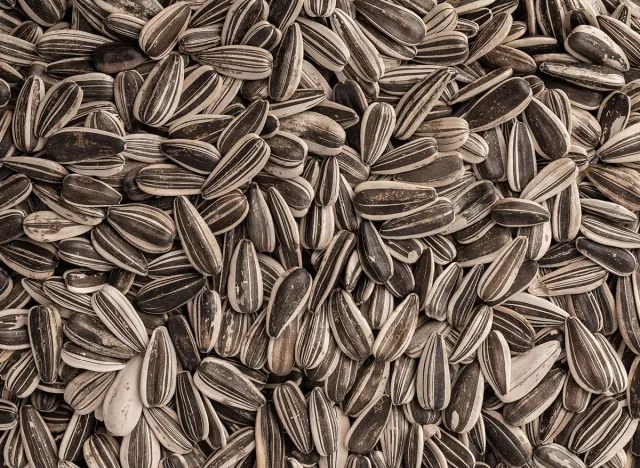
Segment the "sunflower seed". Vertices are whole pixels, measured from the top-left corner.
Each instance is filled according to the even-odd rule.
[[[416,377],[416,393],[418,401],[421,407],[436,410],[440,410],[446,408],[449,403],[451,395],[451,384],[449,374],[448,355],[442,334],[433,333],[426,343],[419,362]]]
[[[168,122],[178,107],[180,96],[178,90],[182,88],[184,80],[184,62],[178,54],[169,54],[158,62],[144,81],[138,92],[133,105],[133,114],[135,118],[150,126],[161,126]]]
[[[192,444],[183,432],[178,422],[177,414],[167,406],[159,407],[143,408],[144,417],[161,444],[167,449],[174,453],[181,454],[186,454],[192,450]]]
[[[211,49],[206,50],[199,53],[198,57],[203,64],[212,66],[219,74],[232,78],[244,80],[257,80],[266,78],[271,75],[273,67],[273,56],[267,51],[254,46],[246,45],[227,45]]]
[[[252,411],[256,410],[265,404],[264,396],[260,393],[247,377],[240,372],[235,366],[221,359],[212,357],[203,359],[194,377],[194,382],[197,388],[206,396],[216,401],[232,407]]]

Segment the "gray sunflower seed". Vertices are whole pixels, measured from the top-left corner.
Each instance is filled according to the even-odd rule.
[[[178,422],[177,414],[173,410],[166,406],[161,407],[143,408],[144,417],[161,444],[171,452],[179,454],[186,454],[192,450],[192,444],[182,430]]]
[[[466,433],[474,427],[480,417],[480,413],[482,404],[482,393],[484,386],[484,378],[480,366],[477,362],[474,362],[464,367],[458,374],[452,388],[451,395],[451,399],[448,406],[443,412],[443,421],[446,427],[450,430],[457,433]]]
[[[141,369],[140,396],[145,407],[160,407],[166,405],[173,396],[176,388],[177,361],[175,349],[171,340],[168,330],[164,327],[158,327],[154,331],[150,338]]]
[[[135,118],[150,126],[161,126],[168,122],[178,107],[180,96],[179,92],[182,88],[184,80],[184,62],[178,54],[169,54],[157,63],[138,91],[133,107],[133,114]]]
[[[577,175],[578,170],[575,162],[568,158],[560,158],[547,165],[533,178],[521,192],[520,197],[526,199],[538,202],[543,201],[559,193],[573,183]]]
[[[562,389],[566,375],[562,370],[556,369],[552,369],[544,378],[530,393],[518,401],[505,405],[503,411],[506,421],[513,425],[518,426],[526,424],[530,422],[543,413],[553,402],[559,394]]]
[[[252,134],[248,134],[238,141],[216,166],[202,187],[202,194],[205,199],[210,199],[218,197],[240,186],[257,174],[262,168],[268,159],[270,152],[268,145],[260,138],[256,135]]]
[[[570,146],[570,135],[563,123],[551,110],[551,109],[537,99],[532,99],[524,113],[525,121],[531,133],[536,150],[540,153],[552,159],[556,159],[564,157],[568,153]]]
[[[511,198],[505,198],[496,202],[491,209],[491,218],[500,225],[510,227],[522,227],[545,223],[549,221],[551,216],[548,210],[537,203],[527,200]]]
[[[160,147],[162,154],[174,162],[197,174],[208,175],[218,163],[220,159],[220,155],[217,149],[212,145],[208,143],[200,141],[180,139],[173,139],[162,142]]]
[[[37,111],[45,97],[45,85],[43,81],[40,77],[34,75],[26,79],[24,84],[17,99],[13,115],[13,122],[12,126],[13,134],[13,142],[17,149],[26,152],[34,152],[42,149],[45,142],[36,136],[35,131],[35,127],[37,123]]]
[[[24,232],[22,229],[22,224],[25,217],[25,213],[18,209],[6,209],[1,211],[0,212],[0,244],[8,243],[22,236]]]
[[[486,380],[494,390],[499,397],[508,394],[510,390],[511,378],[511,361],[509,345],[502,334],[498,330],[493,330],[488,335],[478,349],[478,360],[484,376]]]
[[[588,239],[584,238],[579,238],[576,242],[576,247],[583,255],[596,263],[608,271],[618,276],[626,276],[632,274],[636,266],[636,258],[626,250],[608,246],[604,246]]]
[[[65,336],[74,343],[90,351],[110,357],[127,359],[134,355],[134,351],[121,341],[107,329],[97,317],[82,313],[76,312],[70,316],[64,326],[64,330]]]
[[[245,196],[240,190],[237,189],[216,199],[204,201],[196,207],[214,235],[222,234],[238,226],[249,214],[249,202]]]
[[[582,223],[580,229],[581,233],[589,239],[602,245],[621,248],[633,249],[640,242],[640,238],[635,231],[620,225],[615,225],[600,218],[592,216],[583,216]]]
[[[604,200],[590,199],[580,199],[580,206],[586,213],[598,216],[612,221],[616,221],[620,223],[634,223],[637,218],[633,213],[621,205]]]
[[[309,404],[309,416],[311,433],[316,450],[325,456],[329,456],[338,450],[339,438],[339,424],[337,411],[322,389],[316,388],[311,393]]]
[[[5,389],[18,398],[25,398],[31,395],[39,384],[40,380],[32,353],[27,352],[22,354],[19,358],[11,367],[7,369],[5,377]]]
[[[388,2],[380,4],[366,0],[359,0],[356,7],[361,13],[364,18],[373,26],[396,42],[408,45],[416,45],[423,39],[428,30],[419,16],[404,5],[399,5]]]
[[[29,324],[29,337],[34,355],[34,360],[40,379],[46,383],[52,383],[56,380],[60,355],[62,351],[62,325],[60,316],[56,308],[52,306],[37,306],[32,308],[29,312],[28,320]]]
[[[284,32],[282,40],[274,58],[273,72],[269,78],[269,96],[276,101],[285,101],[292,96],[299,84],[302,68],[303,52],[303,35],[299,24],[295,23],[288,26]]]
[[[533,455],[533,464],[543,466],[561,464],[565,466],[575,467],[582,466],[583,462],[571,452],[561,445],[554,443],[548,443],[550,444],[545,444],[535,449]]]
[[[374,339],[371,330],[364,317],[353,301],[350,295],[344,291],[336,290],[331,294],[331,313],[329,316],[331,328],[333,335],[341,349],[345,354],[353,359],[360,360],[368,356],[373,345]]]
[[[598,189],[602,193],[612,201],[632,210],[639,206],[639,201],[638,197],[640,194],[636,186],[633,181],[633,175],[625,170],[614,167],[606,167],[595,165],[589,167],[586,173],[590,180]]]
[[[366,275],[373,281],[377,283],[384,283],[392,277],[394,269],[391,256],[387,248],[383,242],[378,232],[370,221],[367,220],[362,223],[358,232],[358,257],[362,268]]]
[[[90,231],[92,227],[84,225],[79,225],[60,216],[56,213],[52,211],[38,211],[31,214],[24,218],[23,223],[24,232],[27,236],[35,241],[42,242],[52,242],[78,236]]]
[[[125,150],[125,140],[121,136],[101,130],[77,127],[66,127],[53,134],[47,141],[45,146],[45,150],[50,157],[55,161],[62,164],[71,164],[80,162],[86,159],[93,159],[110,156],[120,153]]]
[[[40,466],[50,468],[56,466],[57,455],[56,444],[50,431],[41,416],[33,406],[25,405],[20,410],[20,433],[27,460],[35,466]]]
[[[67,203],[74,206],[101,207],[108,207],[119,204],[122,200],[122,195],[103,181],[93,178],[76,174],[69,174],[63,181],[63,186],[61,194],[62,199]]]
[[[609,398],[603,398],[595,403],[588,413],[576,424],[571,433],[568,443],[568,448],[578,454],[586,452],[602,440],[607,431],[616,420],[620,417],[622,410],[621,406],[615,399]]]
[[[378,441],[390,415],[392,407],[391,398],[387,395],[383,395],[370,403],[362,412],[354,422],[346,435],[344,442],[349,451],[353,453],[364,454],[368,453],[374,448]]]
[[[501,12],[488,21],[483,26],[482,30],[475,39],[475,41],[470,49],[468,58],[465,63],[472,63],[488,53],[503,41],[507,37],[512,25],[512,16],[504,12]]]
[[[395,113],[391,105],[384,103],[374,103],[366,109],[361,119],[360,138],[361,156],[362,160],[365,164],[372,165],[377,161],[384,151],[396,125],[396,120]]]
[[[208,458],[203,468],[221,468],[228,465],[239,463],[255,450],[256,446],[254,428],[243,428],[233,433],[227,444]]]
[[[174,250],[158,257],[149,263],[149,277],[153,279],[181,274],[185,273],[192,272],[193,268],[187,256],[183,250]]]
[[[493,319],[493,312],[491,308],[481,306],[474,311],[474,315],[461,330],[457,340],[451,351],[449,358],[450,362],[455,363],[463,361],[471,356],[475,351],[484,341],[490,332]]]
[[[311,452],[312,446],[311,431],[307,406],[301,391],[294,383],[289,381],[274,390],[274,407],[277,412],[279,420],[283,427],[287,432],[298,449],[305,453]]]
[[[324,156],[334,156],[339,154],[345,141],[345,131],[336,121],[322,114],[311,111],[305,111],[280,119],[280,131],[291,133],[302,139],[307,145],[310,152]]]
[[[70,381],[64,391],[64,399],[79,415],[87,415],[93,412],[98,406],[102,405],[106,393],[116,377],[116,372],[106,372],[106,373],[91,371],[87,371],[80,374]]]
[[[241,239],[234,250],[229,271],[228,284],[228,295],[229,303],[236,312],[247,313],[252,313],[257,311],[262,304],[263,298],[262,279],[256,252],[255,248],[249,240]]]
[[[631,418],[627,411],[623,410],[621,415],[613,424],[603,439],[585,455],[585,464],[588,466],[595,466],[609,460],[623,447],[627,444],[633,435],[637,427],[637,420]]]
[[[351,53],[339,35],[320,23],[301,17],[296,20],[299,25],[304,43],[304,52],[315,60],[320,65],[332,71],[341,71],[349,61]]]
[[[178,2],[163,10],[146,23],[139,36],[139,45],[143,52],[152,59],[160,59],[170,52],[176,44],[180,35],[186,28],[190,19],[191,9],[187,3]]]
[[[309,300],[309,309],[314,312],[323,304],[330,294],[338,278],[338,275],[342,270],[348,258],[355,247],[356,239],[352,233],[345,231],[341,231],[336,234],[327,248],[324,254],[318,271],[312,285],[311,296]]]
[[[177,374],[177,379],[176,402],[178,418],[186,436],[191,440],[195,442],[206,439],[209,435],[209,422],[206,408],[201,395],[195,386],[191,376],[188,372],[184,371]]]
[[[8,267],[27,278],[38,280],[43,280],[52,276],[58,263],[58,260],[54,252],[45,247],[47,244],[38,243],[34,241],[18,239],[6,244],[0,245],[0,258]]]
[[[606,279],[608,272],[601,267],[590,260],[585,259],[577,261],[534,280],[529,288],[529,292],[535,295],[548,296],[554,296],[562,294],[575,294],[590,291],[601,285]]]
[[[503,296],[510,288],[516,279],[516,276],[523,262],[528,243],[526,237],[520,236],[515,239],[510,243],[506,245],[482,276],[478,286],[478,293],[479,297],[486,301],[493,301]]]
[[[477,296],[477,286],[484,272],[484,265],[474,265],[469,272],[465,275],[454,293],[452,294],[447,307],[447,319],[457,327],[463,327],[471,319],[471,315],[474,303]]]
[[[123,122],[126,130],[130,132],[135,130],[137,126],[134,119],[133,109],[137,95],[144,81],[139,72],[132,70],[127,70],[117,74],[114,81],[114,102],[119,115]]]
[[[269,110],[269,103],[263,100],[257,100],[252,103],[235,118],[222,132],[216,145],[222,153],[229,153],[232,149],[245,135],[250,133],[255,134],[260,134],[265,124],[267,117],[267,113]]]
[[[135,176],[135,183],[140,190],[151,195],[164,196],[182,196],[195,195],[200,193],[206,178],[196,174],[182,167],[170,164],[153,164],[142,168]]]
[[[404,301],[400,303],[385,322],[376,338],[372,347],[372,353],[375,358],[384,361],[394,361],[399,358],[409,345],[414,331],[418,313],[418,297],[414,294],[410,294]]]
[[[368,181],[356,187],[354,200],[355,206],[361,216],[373,220],[385,220],[397,218],[413,214],[430,205],[435,199],[435,191],[429,187],[420,187],[408,183],[396,182]]]
[[[526,293],[520,293],[513,296],[501,305],[518,313],[524,318],[533,326],[540,327],[557,325],[561,325],[568,316],[567,312],[552,302]]]
[[[489,129],[506,122],[521,113],[529,104],[532,98],[532,93],[528,82],[520,78],[511,78],[499,84],[495,87],[487,92],[473,103],[468,109],[463,116],[468,123],[471,131],[477,132]],[[486,110],[491,108],[491,114]]]
[[[485,411],[482,416],[484,421],[488,444],[506,461],[513,464],[524,464],[531,460],[532,454],[532,447],[525,434],[520,428],[513,426],[506,421],[500,413],[493,411]]]
[[[204,359],[201,363],[194,377],[194,382],[197,388],[207,397],[224,404],[235,408],[244,409],[251,411],[256,410],[265,404],[264,396],[260,393],[247,377],[231,364],[221,359],[209,357]]]
[[[384,64],[380,55],[371,42],[362,31],[356,22],[350,16],[340,9],[336,9],[330,17],[332,30],[343,40],[350,52],[349,62],[352,66],[356,74],[365,81],[377,81],[384,73]]]
[[[605,66],[582,63],[566,63],[547,61],[540,64],[540,71],[553,77],[561,79],[573,84],[598,91],[604,91],[615,90],[624,84],[624,78],[621,73]]]
[[[529,393],[544,377],[548,372],[560,352],[560,344],[556,341],[551,341],[535,346],[522,354],[511,358],[511,372],[510,391],[501,398],[502,402],[509,403],[518,400]]]
[[[36,122],[34,131],[37,136],[43,138],[48,138],[67,124],[70,120],[74,118],[81,103],[83,98],[83,90],[76,83],[63,81],[55,85],[49,89],[44,97],[36,115]]]
[[[449,403],[451,395],[451,384],[449,374],[448,357],[448,353],[446,349],[443,336],[438,333],[434,333],[428,339],[424,347],[417,370],[416,379],[416,396],[421,407],[436,410],[440,410],[446,408]]]
[[[428,34],[421,43],[417,45],[417,52],[414,61],[422,65],[433,67],[434,65],[445,66],[452,66],[461,64],[469,57],[469,42],[467,36],[463,33],[459,31],[442,31],[444,32],[433,34]]]
[[[111,227],[103,223],[93,228],[91,232],[91,242],[97,254],[102,257],[107,261],[125,270],[138,274],[146,275],[148,267],[147,262],[141,252],[132,246]]]
[[[77,461],[81,458],[82,448],[87,439],[92,435],[96,427],[97,421],[93,414],[87,415],[82,415],[74,413],[64,434],[60,443],[58,454],[61,460],[60,463],[64,460],[71,462]]]
[[[406,140],[414,134],[420,125],[425,119],[441,95],[447,85],[455,76],[455,70],[444,68],[442,70],[435,71],[413,86],[403,97],[397,105],[395,110],[397,118],[395,133],[396,138]]]
[[[157,135],[141,133],[131,134],[125,136],[126,148],[123,153],[126,157],[136,161],[153,164],[165,162],[165,158],[161,151],[161,145],[166,139]]]
[[[393,175],[399,173],[405,172],[425,166],[434,160],[437,155],[437,146],[435,140],[429,137],[415,139],[390,151],[385,151],[371,166],[371,170],[373,174]]]
[[[471,226],[487,217],[490,213],[493,214],[495,206],[499,203],[497,194],[493,185],[487,181],[481,181],[470,184],[459,193],[454,202],[454,211],[455,215],[454,222],[447,227],[445,233],[458,232]],[[443,248],[434,248],[435,253],[439,252]]]
[[[434,446],[430,448],[433,454],[433,452],[439,453],[446,464],[461,468],[469,467],[473,465],[474,456],[468,448],[449,433],[442,431],[439,435],[439,437],[433,437],[429,440],[432,441]]]
[[[228,45],[206,50],[199,53],[198,56],[203,64],[212,66],[219,74],[233,78],[245,80],[257,80],[266,78],[271,75],[273,66],[273,57],[268,51],[249,45]]]
[[[138,291],[137,298],[137,303],[138,307],[142,312],[154,314],[160,314],[172,310],[185,304],[199,293],[205,285],[206,281],[204,277],[197,273],[189,273],[185,274],[167,277],[154,280],[146,284]]]
[[[28,349],[30,345],[30,341],[28,333],[28,309],[7,309],[0,312],[1,338],[2,349],[11,350]]]
[[[295,354],[296,363],[302,368],[306,370],[311,369],[315,369],[333,359],[332,355],[337,358],[338,354],[335,350],[335,342],[332,340],[330,328],[326,311],[326,307],[322,307],[318,313],[314,314],[309,314],[305,317],[297,340]]]
[[[594,393],[601,393],[609,387],[613,377],[613,370],[607,361],[601,359],[599,356],[603,353],[601,344],[595,338],[577,318],[569,317],[566,321],[566,327],[565,338],[567,349],[567,358],[572,376],[580,386]]]
[[[294,268],[283,273],[276,281],[273,286],[266,312],[266,329],[269,336],[276,339],[284,330],[305,308],[311,293],[312,281],[311,277],[303,268]]]
[[[445,198],[438,198],[433,202],[422,209],[402,218],[398,218],[385,221],[380,230],[380,234],[383,239],[407,239],[418,238],[436,234],[445,230],[453,221],[454,214],[451,202]]]
[[[34,60],[40,60],[35,45],[23,39],[7,34],[2,33],[1,38],[2,47],[0,47],[0,58],[9,64],[13,64],[21,66],[29,66]]]
[[[204,353],[210,352],[217,340],[222,324],[222,309],[219,296],[215,291],[206,289],[197,294],[189,308],[189,315],[195,338],[200,351]]]
[[[114,264],[104,259],[94,248],[92,244],[88,239],[80,238],[72,238],[68,239],[63,239],[59,244],[59,255],[61,259],[72,264],[90,268],[97,271],[109,271],[116,267]]]
[[[70,57],[90,55],[97,46],[110,42],[110,40],[104,37],[84,31],[62,30],[53,30],[42,36],[36,45],[38,54],[48,60],[55,60]]]
[[[163,253],[170,249],[176,235],[176,230],[172,219],[162,210],[147,205],[137,204],[129,204],[122,206],[114,206],[109,209],[107,219],[111,226],[131,244],[144,252]]]
[[[193,205],[184,197],[177,197],[174,202],[174,217],[178,233],[190,261],[196,270],[205,275],[211,275],[219,273],[222,265],[222,256],[216,240],[204,221]]]

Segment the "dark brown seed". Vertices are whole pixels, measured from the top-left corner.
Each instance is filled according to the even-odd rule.
[[[125,140],[118,135],[100,130],[75,127],[67,127],[58,131],[48,139],[45,148],[46,153],[55,161],[64,164],[68,164],[82,161],[88,159],[93,159],[106,156],[111,156],[122,152],[125,148]]]

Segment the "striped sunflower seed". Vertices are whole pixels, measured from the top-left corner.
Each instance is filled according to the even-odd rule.
[[[204,359],[201,363],[194,377],[194,382],[196,386],[204,395],[213,400],[234,408],[243,409],[254,411],[265,405],[265,398],[248,378],[236,367],[228,362],[218,358],[209,357]]]
[[[217,241],[204,221],[196,209],[186,197],[177,197],[174,201],[174,218],[178,234],[185,248],[185,252],[194,268],[201,273],[207,275],[212,275],[220,272],[222,265],[222,256]]]
[[[178,90],[182,88],[184,80],[184,62],[178,54],[169,54],[158,62],[144,81],[137,94],[132,108],[134,117],[145,124],[152,126],[161,126],[168,122],[178,107],[180,96]]]

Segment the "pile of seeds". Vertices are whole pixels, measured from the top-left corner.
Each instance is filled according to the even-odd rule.
[[[439,468],[528,467],[551,468],[623,468],[640,464],[640,200],[640,5],[634,0],[311,0],[0,0],[0,461],[8,468]]]

